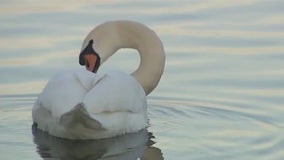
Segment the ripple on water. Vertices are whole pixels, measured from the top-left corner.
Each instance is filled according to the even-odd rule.
[[[212,156],[217,159],[255,159],[255,157],[261,157],[259,153],[263,153],[262,156],[271,157],[274,159],[278,159],[284,156],[281,150],[284,146],[282,135],[284,131],[282,127],[274,123],[275,120],[268,115],[261,114],[257,112],[246,111],[245,109],[237,109],[225,103],[227,106],[227,110],[222,102],[219,102],[219,105],[215,103],[206,103],[206,105],[202,102],[182,100],[169,100],[155,97],[151,97],[148,101],[149,105],[148,109],[150,122],[150,128],[156,136],[159,142],[157,145],[159,146],[172,156],[180,154],[191,154],[191,157],[196,158],[208,158]]]

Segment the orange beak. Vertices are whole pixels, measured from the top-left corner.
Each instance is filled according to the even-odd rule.
[[[85,66],[86,64],[86,69],[91,72],[95,71],[94,70],[97,59],[97,56],[93,54],[85,54],[84,56]]]

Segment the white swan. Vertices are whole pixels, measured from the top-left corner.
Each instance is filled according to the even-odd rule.
[[[81,65],[86,65],[87,70],[69,71],[60,73],[54,76],[47,84],[39,96],[34,105],[32,113],[33,119],[38,128],[52,135],[59,137],[73,139],[94,139],[105,138],[132,132],[136,132],[146,127],[148,122],[146,97],[157,85],[163,72],[165,63],[165,56],[163,46],[157,35],[151,30],[145,26],[139,23],[130,21],[111,21],[99,25],[88,34],[83,43],[79,61]],[[132,48],[137,49],[140,54],[140,64],[137,70],[129,75],[125,73],[117,71],[110,72],[104,75],[94,74],[102,63],[103,63],[120,48]]]

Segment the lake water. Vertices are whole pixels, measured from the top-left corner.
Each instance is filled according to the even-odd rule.
[[[271,159],[280,160],[284,159],[284,0],[257,0],[235,1],[216,0],[206,1],[201,0],[165,1],[139,1],[113,0],[92,2],[88,1],[43,1],[27,0],[23,2],[19,0],[1,0],[0,7],[0,159],[6,160],[73,159],[111,159],[115,160],[138,159],[157,160],[161,159],[172,160],[212,160],[229,159],[250,160],[254,159],[263,160]],[[158,87],[148,97],[148,102],[150,125],[148,129],[137,133],[109,139],[90,141],[71,141],[55,138],[32,128],[31,111],[35,100],[48,80],[56,73],[62,70],[81,68],[78,63],[78,56],[83,39],[91,29],[103,21],[123,19],[139,21],[156,31],[163,42],[167,56],[165,72]],[[113,69],[119,69],[130,72],[134,69],[139,60],[135,50],[122,50],[101,67],[100,73]]]

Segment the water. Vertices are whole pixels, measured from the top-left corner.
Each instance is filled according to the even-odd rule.
[[[82,2],[72,1],[48,1],[44,2],[29,0],[24,3],[16,0],[2,1],[0,7],[0,141],[0,159],[70,159],[74,157],[81,159],[134,159],[141,156],[145,159],[175,159],[184,160],[193,159],[197,160],[218,159],[270,159],[279,160],[284,158],[284,115],[284,2],[280,0],[274,0],[224,1],[220,0],[204,1],[187,0],[183,1],[99,1],[95,2],[87,1]],[[136,134],[132,134],[121,137],[95,141],[75,142],[58,139],[32,129],[31,109],[36,98],[50,77],[61,70],[78,68],[78,55],[82,41],[88,32],[95,26],[105,21],[123,19],[139,21],[154,29],[163,41],[167,56],[165,72],[158,87],[148,98],[150,125],[148,129]],[[138,61],[138,57],[133,50],[122,50],[101,67],[100,73],[115,68],[129,72],[135,68]]]

